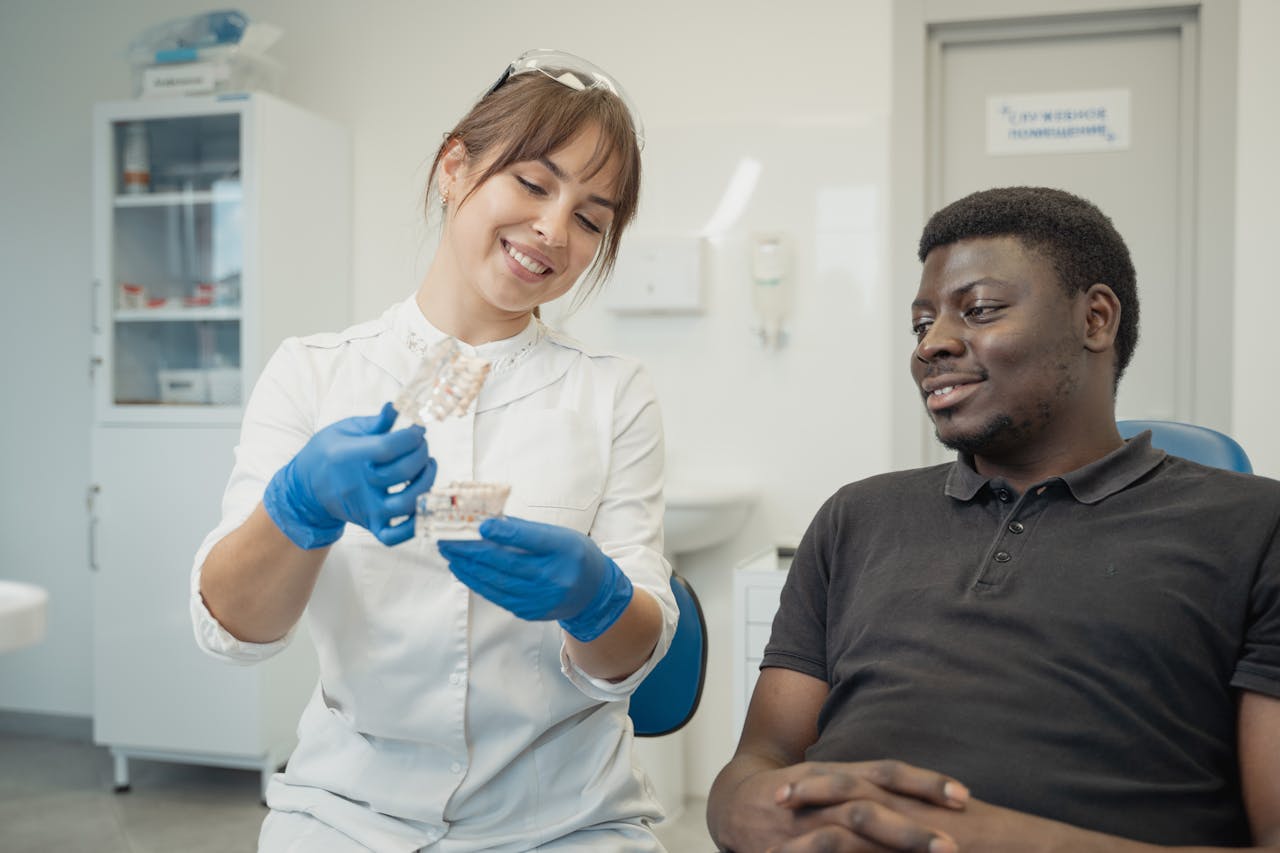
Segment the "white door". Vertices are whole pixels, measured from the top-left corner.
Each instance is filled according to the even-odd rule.
[[[300,628],[288,650],[253,667],[231,665],[204,654],[195,643],[188,606],[190,572],[196,548],[220,518],[219,501],[232,462],[238,431],[227,427],[158,427],[101,427],[93,430],[94,520],[91,549],[94,589],[94,733],[97,743],[140,753],[163,753],[179,761],[207,755],[213,763],[256,764],[255,758],[279,763],[293,747],[296,722],[317,678],[315,656],[307,632]]]
[[[1163,16],[1148,29],[1080,34],[1071,26],[1049,26],[1029,36],[1023,28],[992,26],[955,33],[940,30],[934,55],[938,64],[937,133],[931,137],[937,176],[930,182],[935,208],[973,191],[995,186],[1028,184],[1060,187],[1091,200],[1110,216],[1131,250],[1138,278],[1141,313],[1140,343],[1119,389],[1119,416],[1191,420],[1194,302],[1192,291],[1194,226],[1191,171],[1195,160],[1195,135],[1184,112],[1195,102],[1183,89],[1193,78],[1182,67],[1191,58],[1184,26]],[[1067,132],[1105,126],[1108,117],[1118,129],[1127,123],[1128,144],[1082,134],[1073,138],[1025,135],[1021,139],[995,138],[1001,123],[988,117],[1001,103],[1032,106],[1053,103],[1110,104],[1112,115],[1094,122],[1027,123],[1026,131]]]
[[[94,582],[94,733],[98,743],[156,750],[194,750],[255,756],[263,751],[257,713],[259,672],[255,668],[228,666],[204,654],[195,644],[187,602],[192,559],[203,537],[219,520],[218,500],[230,466],[237,433],[229,428],[100,428],[93,431],[94,478],[101,490],[95,499]]]

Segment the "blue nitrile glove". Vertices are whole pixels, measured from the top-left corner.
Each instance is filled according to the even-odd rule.
[[[300,548],[313,549],[328,546],[341,537],[346,522],[362,525],[387,546],[397,544],[412,537],[415,529],[411,519],[391,526],[392,518],[415,515],[416,497],[433,486],[437,465],[429,454],[421,425],[390,432],[398,413],[388,402],[378,415],[345,418],[316,432],[296,456],[273,476],[263,497],[264,507],[277,526]],[[390,494],[388,488],[407,482],[403,490]]]
[[[593,641],[613,625],[626,609],[634,594],[631,582],[612,559],[606,556],[590,538],[569,528],[506,516],[486,520],[479,526],[483,541],[445,540],[438,542],[439,551],[448,561],[455,576],[475,592],[521,618],[532,621],[556,620],[571,635],[582,642]]]

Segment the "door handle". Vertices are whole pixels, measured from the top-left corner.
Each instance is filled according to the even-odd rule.
[[[91,324],[91,332],[97,334],[101,332],[101,326],[99,321],[98,308],[98,291],[101,286],[101,280],[95,278],[91,283],[91,311],[90,316]]]
[[[95,511],[96,496],[102,491],[100,485],[92,484],[87,488],[86,503],[89,513],[88,540],[88,560],[90,570],[95,572],[99,570],[96,553],[96,532],[98,521]]]

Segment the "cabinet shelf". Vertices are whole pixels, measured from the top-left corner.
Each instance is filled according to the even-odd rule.
[[[243,195],[239,188],[214,190],[161,192],[133,195],[119,194],[114,197],[114,206],[118,208],[191,206],[205,204],[241,202]]]
[[[181,306],[157,308],[117,309],[113,317],[116,322],[167,322],[178,321],[189,322],[212,321],[233,321],[241,319],[241,309],[237,307],[185,307]]]

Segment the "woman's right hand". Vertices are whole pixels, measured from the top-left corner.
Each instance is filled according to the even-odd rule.
[[[416,497],[433,486],[437,465],[428,450],[423,427],[415,425],[391,432],[398,412],[388,402],[378,415],[344,418],[316,432],[294,458],[275,474],[264,493],[263,504],[271,519],[296,546],[305,550],[327,547],[341,537],[346,522],[360,525],[389,547],[413,537]],[[404,489],[390,493],[389,488],[405,483]]]

